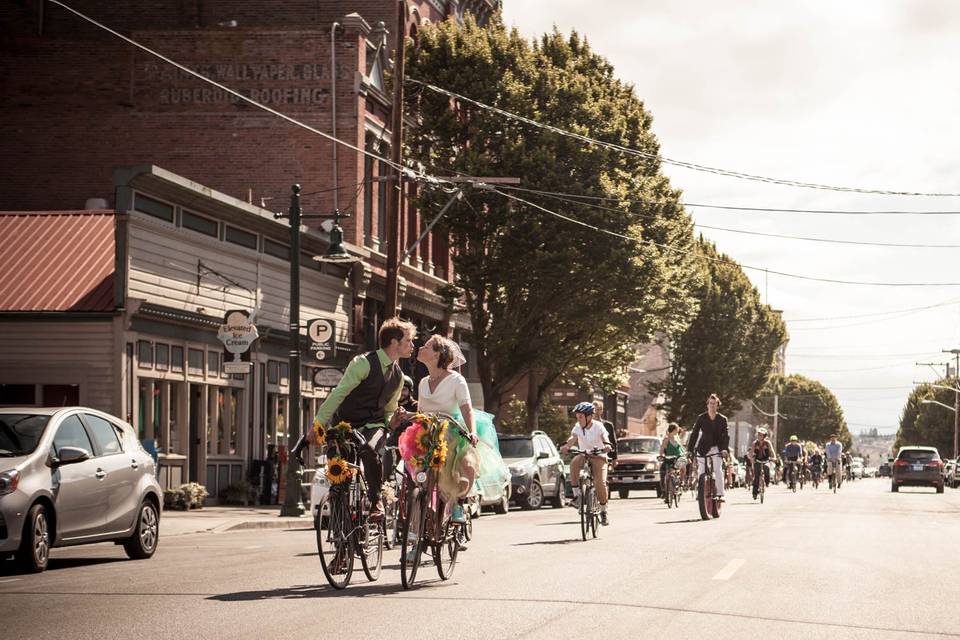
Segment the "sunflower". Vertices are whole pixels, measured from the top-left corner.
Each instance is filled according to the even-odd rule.
[[[349,433],[353,431],[352,426],[349,422],[345,421],[340,421],[336,426],[337,429]]]
[[[313,430],[315,437],[315,442],[317,445],[321,445],[325,444],[326,440],[326,430],[319,420],[315,418],[313,425]]]
[[[349,481],[353,474],[353,471],[343,459],[339,457],[335,457],[328,460],[325,474],[328,480],[333,484],[340,484]]]
[[[431,448],[431,441],[429,429],[422,429],[416,434],[415,441],[418,451],[425,452]]]
[[[433,455],[430,460],[430,464],[431,468],[436,469],[440,468],[443,464],[445,459],[445,455],[440,451],[436,451]]]

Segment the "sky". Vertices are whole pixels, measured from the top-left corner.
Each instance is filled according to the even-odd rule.
[[[530,39],[555,28],[566,34],[575,29],[615,66],[617,77],[631,84],[651,114],[663,157],[744,173],[810,183],[884,191],[960,194],[959,118],[960,78],[955,66],[960,57],[960,4],[951,0],[898,1],[872,0],[764,2],[743,0],[595,0],[504,0],[504,20]],[[698,231],[740,264],[797,275],[862,282],[933,284],[938,286],[871,286],[817,282],[744,269],[766,301],[784,314],[790,336],[786,361],[787,371],[819,380],[837,395],[852,433],[875,427],[882,433],[896,433],[902,408],[915,381],[934,381],[946,369],[915,364],[953,359],[941,350],[960,348],[960,270],[952,267],[960,253],[960,215],[844,215],[713,209],[695,205],[858,211],[960,211],[959,196],[896,196],[793,187],[716,175],[664,164],[663,171],[680,191],[697,225],[811,238],[894,244],[954,245],[950,247],[880,247],[774,238],[699,227]],[[953,412],[943,408],[945,422],[954,420]]]

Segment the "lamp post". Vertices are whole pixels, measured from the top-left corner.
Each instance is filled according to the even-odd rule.
[[[944,353],[950,353],[955,355],[957,368],[954,369],[954,383],[955,401],[953,410],[955,415],[954,424],[953,455],[955,460],[958,455],[958,432],[960,432],[960,389],[957,388],[957,379],[960,378],[960,349],[943,350]]]
[[[330,233],[330,244],[326,255],[318,260],[329,262],[352,262],[357,260],[348,254],[342,244],[343,232],[339,225],[340,213],[337,209],[331,214],[303,214],[300,205],[301,185],[293,184],[289,212],[285,214],[276,213],[275,218],[290,218],[290,299],[289,324],[289,364],[290,406],[287,423],[288,452],[300,438],[301,416],[301,356],[300,333],[300,285],[299,281],[301,261],[300,244],[300,227],[302,219],[324,219],[333,218],[334,223]],[[296,457],[288,456],[286,474],[286,492],[280,515],[288,517],[304,516],[305,508],[301,498],[301,488],[302,470]]]

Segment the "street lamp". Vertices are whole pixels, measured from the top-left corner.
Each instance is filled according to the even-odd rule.
[[[290,268],[289,363],[290,407],[287,426],[288,452],[300,438],[301,416],[301,363],[300,326],[300,225],[302,219],[322,219],[333,218],[334,222],[327,254],[316,259],[327,262],[341,263],[352,262],[357,260],[346,252],[342,244],[343,231],[339,226],[340,211],[336,210],[331,214],[303,214],[300,207],[301,185],[293,184],[288,214],[276,213],[275,218],[289,217],[290,223]],[[297,457],[288,455],[286,474],[286,492],[280,515],[298,517],[304,515],[306,509],[301,498],[301,485],[302,471]]]

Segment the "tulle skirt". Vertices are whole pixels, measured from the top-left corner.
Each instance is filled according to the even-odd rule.
[[[479,410],[473,409],[473,417],[478,437],[476,448],[455,429],[448,429],[446,433],[448,448],[448,455],[439,477],[439,487],[444,498],[449,502],[470,494],[476,491],[476,486],[502,486],[510,480],[511,476],[500,455],[498,437],[493,421],[493,415]],[[452,416],[463,425],[463,415],[458,411]]]

